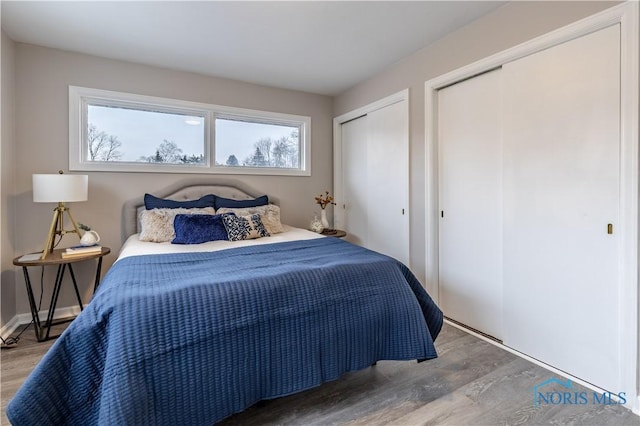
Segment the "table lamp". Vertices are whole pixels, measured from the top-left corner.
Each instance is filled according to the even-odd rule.
[[[69,208],[65,206],[65,202],[87,201],[88,197],[88,175],[65,175],[61,170],[57,174],[32,174],[33,196],[33,201],[37,203],[58,203],[58,205],[53,211],[53,217],[47,238],[42,252],[41,259],[45,259],[48,253],[53,252],[55,236],[59,234],[61,239],[66,233],[76,233],[80,239],[81,236],[78,227],[72,216]],[[68,230],[64,230],[64,215],[65,211],[74,229]]]

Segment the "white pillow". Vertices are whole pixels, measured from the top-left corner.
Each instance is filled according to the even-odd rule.
[[[243,208],[219,208],[216,212],[216,214],[230,213],[234,213],[238,216],[246,216],[255,214],[259,214],[262,222],[267,232],[272,235],[283,232],[285,231],[281,223],[280,216],[280,208],[276,205],[271,204],[262,206]]]
[[[171,209],[167,208],[146,210],[141,211],[140,215],[141,231],[138,238],[142,241],[155,242],[170,242],[175,238],[174,221],[175,216],[179,214],[215,214],[215,209],[212,207],[204,208],[179,208]]]

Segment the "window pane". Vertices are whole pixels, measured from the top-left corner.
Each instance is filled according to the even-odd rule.
[[[215,119],[215,159],[216,165],[234,167],[265,167],[295,169],[300,167],[300,126],[284,124],[259,122],[253,121],[249,118],[231,118],[225,117]]]
[[[136,162],[193,165],[205,165],[205,116],[201,114],[147,110],[129,107],[88,103],[87,108],[86,150],[85,160],[89,162]]]

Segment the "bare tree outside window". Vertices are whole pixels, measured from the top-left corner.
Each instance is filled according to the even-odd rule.
[[[99,131],[95,125],[89,124],[87,139],[88,147],[89,161],[117,161],[121,159],[122,154],[118,149],[123,145],[116,136],[110,135],[103,131]]]

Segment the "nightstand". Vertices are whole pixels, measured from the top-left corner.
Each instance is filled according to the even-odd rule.
[[[52,325],[64,322],[70,321],[70,319],[65,319],[54,322],[53,319],[57,301],[60,291],[65,272],[68,270],[72,280],[73,285],[80,309],[83,310],[83,305],[81,299],[72,265],[79,262],[83,262],[94,259],[98,259],[94,284],[94,293],[99,283],[103,257],[110,253],[110,248],[103,246],[100,252],[78,256],[63,258],[62,254],[67,249],[57,249],[47,255],[46,259],[40,259],[39,254],[21,256],[14,259],[12,264],[23,267],[25,283],[35,332],[37,340],[41,342],[57,336],[50,336],[50,329]],[[36,267],[53,266],[54,264],[58,266],[46,322],[41,323],[38,308],[35,299],[28,271],[28,267]]]

